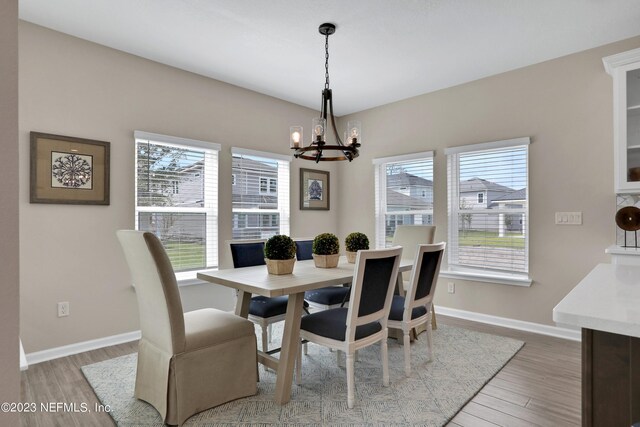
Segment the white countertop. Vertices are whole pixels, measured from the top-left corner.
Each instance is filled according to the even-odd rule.
[[[605,249],[605,253],[615,255],[631,255],[640,256],[640,248],[630,247],[625,247],[616,245],[612,245]]]
[[[598,264],[553,310],[553,320],[557,323],[636,337],[640,338],[640,266],[634,265],[610,264]]]

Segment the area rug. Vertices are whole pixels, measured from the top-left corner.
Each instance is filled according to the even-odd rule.
[[[341,366],[336,365],[336,354],[321,346],[309,344],[308,355],[303,356],[303,385],[293,385],[291,401],[281,407],[272,400],[275,387],[275,372],[260,366],[260,378],[257,395],[231,402],[195,415],[185,422],[185,426],[405,426],[413,425],[441,426],[447,423],[518,351],[525,343],[513,339],[491,335],[440,324],[433,335],[434,356],[431,361],[426,361],[426,336],[424,332],[411,346],[412,368],[411,377],[405,377],[403,347],[393,339],[389,340],[390,387],[383,387],[379,344],[374,345],[359,351],[355,369],[356,401],[354,409],[348,409],[346,401],[346,373],[343,356]],[[153,407],[146,403],[133,398],[137,353],[82,367],[83,372],[102,404],[109,405],[111,416],[119,427],[148,426],[163,426],[162,420]],[[274,328],[274,336],[279,336],[279,328]],[[274,338],[273,346],[279,345]]]

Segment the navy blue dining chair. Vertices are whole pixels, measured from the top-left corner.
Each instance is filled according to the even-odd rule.
[[[305,292],[305,299],[312,308],[327,309],[341,307],[349,300],[350,291],[350,287],[340,286],[330,286],[308,291]],[[298,261],[313,259],[312,252],[313,239],[294,239],[296,246],[296,257]]]
[[[250,303],[248,319],[261,327],[262,335],[262,352],[268,352],[268,345],[271,341],[272,331],[272,324],[285,320],[288,301],[288,296],[271,297],[259,296],[253,296]],[[264,245],[267,239],[261,239],[257,240],[232,240],[227,242],[229,246],[232,257],[234,268],[242,268],[262,265],[266,265],[264,258]],[[305,312],[309,304],[305,303]]]

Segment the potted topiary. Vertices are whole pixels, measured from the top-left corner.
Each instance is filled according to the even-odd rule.
[[[294,241],[289,236],[283,235],[275,235],[267,240],[264,247],[265,260],[267,267],[268,273],[276,275],[291,274],[294,268],[296,253],[296,246]]]
[[[312,250],[314,262],[316,267],[325,268],[332,268],[337,267],[339,259],[339,240],[333,233],[323,233],[316,236],[313,241]]]
[[[367,236],[363,233],[359,232],[352,232],[346,237],[345,242],[347,259],[349,263],[355,263],[357,255],[358,250],[369,250],[369,240]]]

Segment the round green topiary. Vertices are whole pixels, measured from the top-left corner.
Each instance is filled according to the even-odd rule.
[[[329,255],[338,254],[340,249],[339,240],[334,234],[330,233],[323,233],[316,236],[313,241],[312,248],[312,252],[317,255]]]
[[[346,250],[350,252],[356,252],[359,250],[369,250],[369,240],[367,236],[363,233],[359,232],[352,232],[346,237],[345,242]]]
[[[287,235],[275,235],[267,240],[264,247],[265,258],[273,260],[288,260],[296,257],[296,246],[294,241]]]

